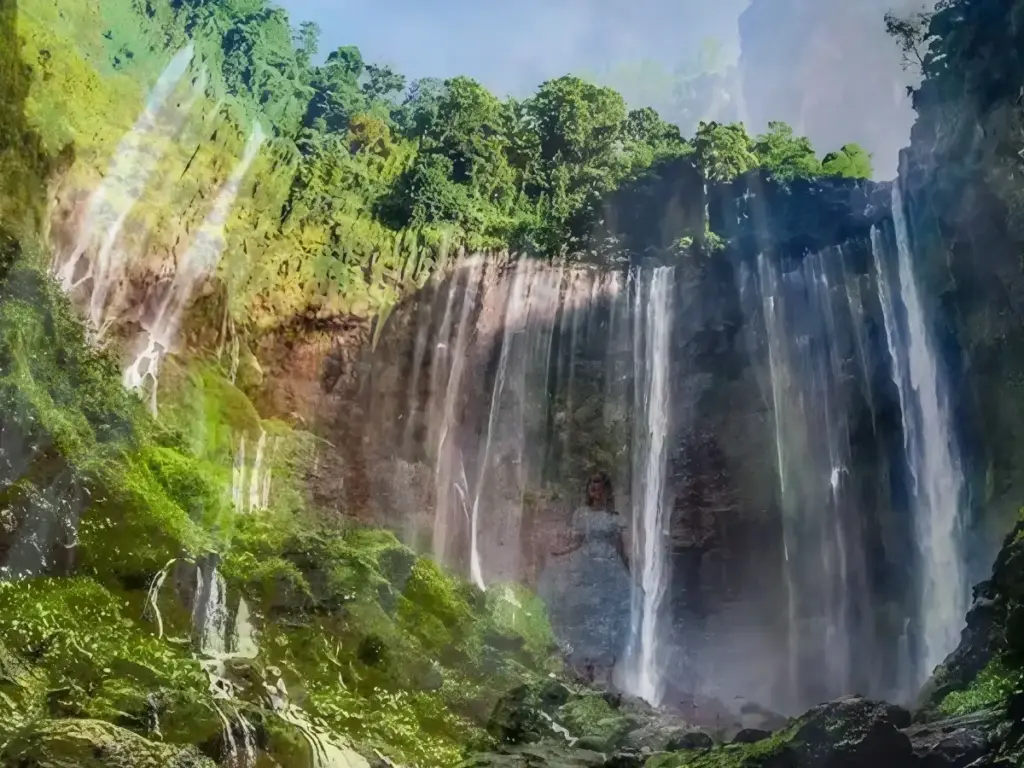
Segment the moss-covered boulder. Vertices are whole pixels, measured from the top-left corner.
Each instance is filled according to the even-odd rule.
[[[461,764],[456,768],[605,768],[614,764],[609,762],[611,758],[603,753],[552,742],[540,744],[523,745],[502,748],[496,751],[475,756]]]
[[[898,707],[857,697],[846,697],[815,708],[801,718],[790,742],[790,748],[795,752],[801,766],[825,768],[859,765],[867,766],[888,765],[896,766],[909,764],[912,760],[912,751],[908,737],[899,730],[910,725],[910,713]]]
[[[4,765],[32,766],[32,768],[215,768],[215,764],[195,748],[154,742],[105,721],[82,719],[62,719],[37,722],[19,734],[8,743],[2,754]]]
[[[898,707],[857,697],[846,697],[819,706],[791,722],[787,728],[753,743],[734,743],[707,749],[689,749],[653,756],[647,763],[648,768],[876,768],[880,766],[904,767],[914,765],[915,758],[909,737],[899,729],[909,725],[910,714]]]

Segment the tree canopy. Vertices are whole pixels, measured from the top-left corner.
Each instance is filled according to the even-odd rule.
[[[849,178],[871,178],[873,172],[871,155],[863,148],[856,144],[846,144],[838,151],[827,154],[822,163],[822,170],[825,176],[835,176]]]

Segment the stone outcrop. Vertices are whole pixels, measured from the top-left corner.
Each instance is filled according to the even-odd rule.
[[[817,706],[801,716],[780,724],[775,730],[744,729],[737,732],[717,731],[717,738],[633,701],[600,697],[593,692],[574,693],[553,682],[535,689],[522,688],[500,702],[492,720],[492,733],[501,741],[498,750],[470,758],[461,768],[565,768],[569,766],[612,768],[643,766],[650,768],[823,768],[956,768],[1000,766],[994,752],[998,747],[990,716],[952,718],[926,725],[911,725],[911,713],[897,706],[852,696]],[[574,717],[579,710],[589,710],[590,719]]]

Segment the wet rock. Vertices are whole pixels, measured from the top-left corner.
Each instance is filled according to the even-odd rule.
[[[508,653],[516,653],[522,650],[525,644],[524,638],[520,635],[510,633],[506,633],[495,630],[491,630],[486,632],[483,638],[484,643],[490,647],[496,650]]]
[[[645,765],[648,755],[640,751],[631,751],[627,750],[616,753],[610,756],[603,765],[602,768],[641,768]]]
[[[910,739],[899,730],[909,725],[911,715],[900,707],[856,697],[845,697],[838,700],[818,706],[802,717],[790,743],[796,754],[798,765],[819,768],[842,768],[910,765],[914,761]]]
[[[460,764],[457,768],[604,768],[612,764],[603,753],[551,743],[524,746],[507,748],[495,752],[478,755]],[[622,768],[634,768],[627,763]]]
[[[744,728],[737,733],[732,739],[732,743],[737,744],[751,744],[759,742],[771,737],[771,731],[754,728]]]
[[[910,739],[914,753],[921,768],[965,768],[989,752],[990,740],[986,732],[989,719],[988,715],[982,714],[939,721],[906,729],[904,732]]]
[[[581,737],[572,745],[578,749],[604,753],[609,748],[608,738],[604,736],[594,735]]]
[[[712,738],[708,734],[698,731],[691,731],[669,739],[666,745],[667,751],[698,750],[707,750],[713,748],[714,742]]]
[[[570,693],[562,684],[551,681],[540,686],[522,685],[511,691],[499,700],[487,724],[487,731],[502,744],[525,744],[538,742],[543,738],[556,735],[550,713],[568,700]]]

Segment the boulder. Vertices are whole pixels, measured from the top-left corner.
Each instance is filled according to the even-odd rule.
[[[744,728],[737,733],[733,738],[732,743],[737,744],[753,744],[772,737],[772,732],[766,730],[754,728]]]
[[[610,763],[604,754],[588,750],[575,748],[561,744],[545,742],[537,744],[504,748],[494,752],[477,755],[460,764],[456,768],[604,768]],[[633,768],[627,764],[622,768]]]
[[[487,724],[487,731],[502,744],[527,744],[541,741],[543,738],[559,735],[559,727],[551,715],[570,700],[571,692],[563,685],[553,679],[536,685],[522,685],[512,690],[498,701]]]
[[[670,739],[666,745],[667,751],[698,750],[708,750],[714,748],[714,741],[708,734],[698,731],[690,731]]]
[[[103,721],[84,719],[62,719],[38,722],[7,744],[0,758],[3,765],[30,765],[36,768],[216,768],[213,762],[204,756],[194,747],[153,742],[132,732]]]
[[[909,738],[920,768],[965,768],[989,752],[990,744],[987,728],[990,724],[988,716],[983,714],[949,719],[911,727],[903,731]]]
[[[899,707],[850,695],[814,708],[799,720],[789,745],[795,753],[798,765],[810,768],[875,768],[879,766],[896,766],[912,765],[914,757],[910,739],[900,729],[910,725],[910,713]]]

